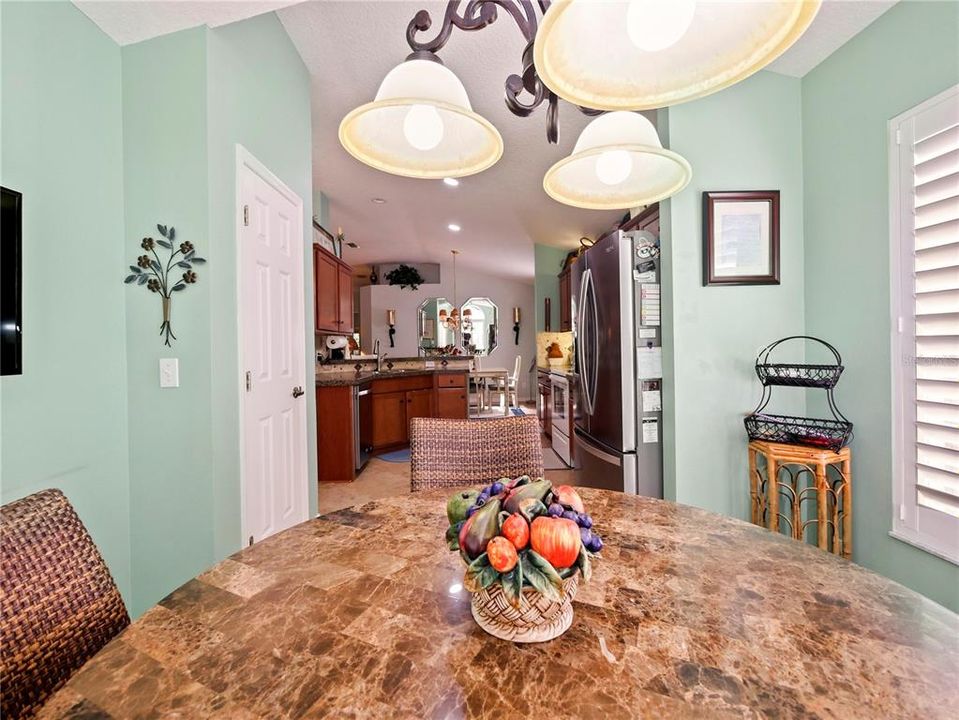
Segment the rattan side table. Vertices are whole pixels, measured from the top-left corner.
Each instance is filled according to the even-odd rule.
[[[748,445],[751,503],[751,522],[781,533],[785,528],[792,538],[805,542],[808,528],[816,528],[815,543],[819,548],[847,558],[851,558],[852,540],[852,489],[851,452],[848,446],[836,451],[820,448],[752,440]],[[815,511],[807,504],[815,501]]]

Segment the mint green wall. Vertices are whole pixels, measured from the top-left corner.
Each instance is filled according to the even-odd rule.
[[[2,42],[0,183],[23,193],[24,375],[0,379],[2,394],[0,448],[0,499],[3,503],[39,490],[57,486],[66,493],[99,547],[125,598],[131,598],[124,295],[122,272],[129,254],[123,240],[123,180],[120,90],[121,66],[120,49],[70,3],[0,3]]]
[[[133,601],[130,610],[135,616],[213,562],[212,416],[211,407],[212,362],[210,308],[214,275],[233,275],[235,262],[216,257],[209,235],[207,132],[206,29],[196,28],[123,47],[123,122],[126,237],[122,246],[131,259],[139,252],[139,238],[157,236],[156,223],[175,226],[179,241],[191,241],[210,262],[198,271],[200,281],[172,298],[172,321],[177,340],[166,348],[157,333],[162,317],[160,298],[141,287],[125,287],[127,318],[126,348],[129,371],[130,500]],[[158,360],[167,357],[179,358],[180,388],[160,389],[158,379]]]
[[[662,207],[667,218],[662,232],[664,289],[668,311],[666,335],[673,351],[666,359],[664,385],[669,409],[664,418],[666,443],[666,488],[673,499],[735,517],[748,518],[749,503],[746,438],[741,418],[755,407],[761,390],[752,367],[758,350],[773,339],[803,332],[803,198],[799,80],[764,71],[726,90],[703,99],[668,109],[668,146],[688,159],[694,171],[691,184]],[[781,190],[781,286],[702,287],[702,191]],[[797,391],[777,403],[778,410],[803,412],[805,398]]]
[[[554,333],[559,331],[560,316],[558,275],[568,251],[560,248],[538,244],[534,244],[534,263],[535,269],[534,284],[535,306],[535,329],[537,333],[545,330],[545,316],[544,301],[547,296],[551,299],[551,328]]]
[[[216,29],[195,28],[123,48],[124,126],[128,235],[135,238],[155,231],[156,222],[175,225],[181,240],[192,240],[209,262],[199,270],[201,281],[174,299],[173,320],[179,340],[168,349],[155,337],[160,311],[157,298],[134,292],[128,300],[130,383],[131,492],[134,583],[133,614],[141,612],[187,579],[241,547],[239,380],[241,374],[237,332],[236,253],[236,143],[243,145],[303,199],[307,370],[313,365],[312,265],[310,261],[311,173],[310,87],[308,73],[275,15],[271,14]],[[315,396],[307,392],[310,510],[316,507]],[[156,364],[160,357],[179,357],[181,388],[159,389]]]
[[[212,269],[212,306],[213,418],[215,555],[218,559],[239,549],[241,530],[239,463],[240,441],[238,381],[241,371],[238,351],[236,273],[236,144],[240,143],[302,199],[303,207],[304,306],[307,378],[311,378],[315,360],[312,301],[312,173],[310,77],[278,18],[272,13],[208,31],[208,69],[210,240],[219,269]],[[307,403],[310,512],[315,515],[317,485],[315,411],[315,392],[309,391],[302,399]]]
[[[806,272],[805,297],[807,331],[840,341],[846,371],[836,391],[839,406],[857,427],[853,450],[854,500],[854,560],[911,587],[954,610],[959,610],[959,567],[888,536],[892,519],[891,428],[891,349],[888,202],[887,121],[959,81],[959,4],[952,2],[900,2],[802,79],[805,181]]]

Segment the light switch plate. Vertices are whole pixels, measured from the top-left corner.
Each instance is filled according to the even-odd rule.
[[[172,388],[179,387],[179,381],[178,358],[162,358],[159,360],[160,380],[160,388]]]

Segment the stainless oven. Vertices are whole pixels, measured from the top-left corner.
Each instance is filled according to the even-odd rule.
[[[550,377],[551,385],[551,401],[552,441],[553,449],[567,465],[571,465],[570,431],[571,433],[569,384],[566,375],[551,373]]]

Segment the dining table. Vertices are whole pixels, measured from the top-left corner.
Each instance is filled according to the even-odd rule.
[[[390,497],[320,516],[247,547],[185,583],[135,620],[70,679],[40,711],[40,718],[549,718],[959,718],[959,616],[911,590],[847,560],[745,522],[672,502],[585,488],[580,493],[605,544],[588,583],[580,583],[570,630],[551,642],[514,644],[488,635],[473,621],[469,593],[463,588],[464,564],[445,544],[447,489]]]
[[[510,416],[509,387],[509,369],[500,367],[492,367],[488,368],[477,368],[469,371],[469,380],[476,383],[479,389],[480,411],[491,405],[489,381],[494,380],[497,388],[502,388],[502,400],[501,405],[504,416]]]

